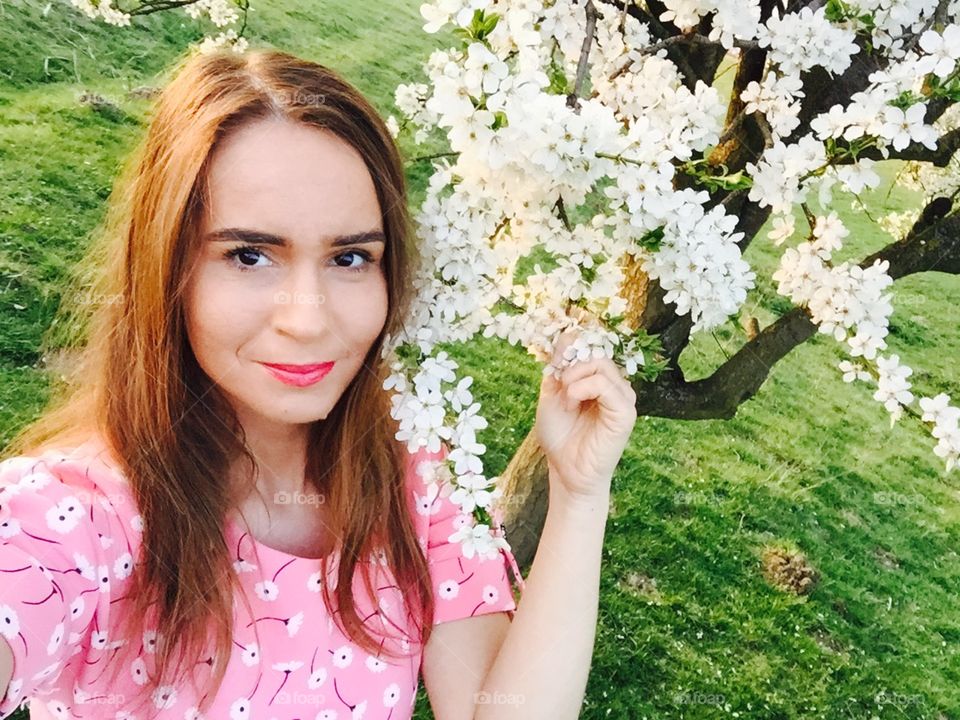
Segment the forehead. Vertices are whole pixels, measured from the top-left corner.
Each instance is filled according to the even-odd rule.
[[[285,120],[271,119],[252,122],[232,132],[214,151],[209,168],[209,199],[206,223],[210,228],[228,225],[253,227],[295,237],[309,237],[321,234],[344,234],[381,227],[380,209],[373,180],[362,158],[354,148],[332,132]]]

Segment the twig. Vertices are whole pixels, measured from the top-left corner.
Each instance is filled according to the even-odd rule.
[[[417,156],[409,159],[405,162],[410,163],[424,161],[447,157],[457,157],[460,152],[443,152],[427,155]]]
[[[588,0],[585,7],[586,15],[586,30],[579,60],[573,92],[568,95],[566,105],[571,108],[578,108],[583,85],[586,75],[589,56],[593,42],[598,14],[592,0]]]

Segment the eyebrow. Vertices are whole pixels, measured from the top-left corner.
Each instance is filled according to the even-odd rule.
[[[265,232],[241,228],[223,228],[208,232],[204,239],[213,242],[245,242],[251,244],[260,244],[286,247],[289,243],[284,237]],[[386,244],[386,238],[383,232],[378,230],[372,230],[333,237],[331,242],[332,246],[336,247],[359,244],[382,243]]]

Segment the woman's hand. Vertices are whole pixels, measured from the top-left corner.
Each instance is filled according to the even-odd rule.
[[[636,395],[629,382],[621,376],[617,367],[610,358],[602,358],[577,362],[564,369],[559,380],[548,373],[543,376],[535,423],[537,438],[560,485],[559,489],[569,498],[588,500],[606,497],[613,474],[636,422]],[[558,365],[564,351],[573,341],[573,335],[568,330],[560,337],[551,362]]]

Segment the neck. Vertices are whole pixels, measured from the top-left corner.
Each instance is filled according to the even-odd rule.
[[[243,422],[248,447],[256,461],[257,469],[252,475],[246,459],[238,459],[230,473],[242,499],[257,493],[267,501],[282,502],[283,493],[289,496],[309,492],[305,476],[306,454],[310,426],[305,424],[272,424]]]

